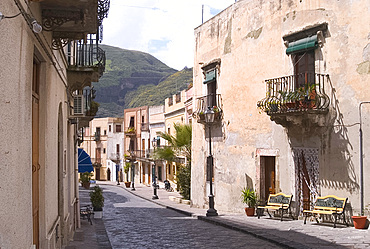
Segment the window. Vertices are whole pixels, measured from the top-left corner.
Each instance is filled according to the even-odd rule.
[[[207,107],[210,107],[217,106],[216,99],[216,92],[217,84],[216,86],[217,81],[216,77],[217,75],[217,71],[216,64],[213,64],[208,67],[203,69],[205,72],[205,79],[203,83],[207,85]]]
[[[129,118],[131,119],[130,120],[129,127],[135,127],[135,117],[133,116]]]
[[[103,148],[103,154],[107,153],[106,152],[106,148]]]
[[[173,97],[171,96],[168,100],[168,105],[171,106],[173,105]]]
[[[120,145],[118,144],[116,144],[116,153],[119,154],[120,152]]]
[[[176,103],[182,102],[181,101],[181,93],[177,93],[176,96]]]
[[[134,148],[135,143],[134,140],[130,140],[129,151],[134,151],[135,147]]]
[[[116,125],[116,130],[117,134],[118,132],[122,132],[122,129],[121,125]]]
[[[142,115],[142,123],[146,122],[145,121],[145,117],[146,116]]]
[[[161,181],[162,181],[162,167],[160,166],[158,166],[158,180]]]
[[[111,125],[109,125],[109,132],[111,132]]]
[[[170,127],[168,127],[168,134],[170,134]]]
[[[107,130],[104,130],[104,135],[107,135]]]

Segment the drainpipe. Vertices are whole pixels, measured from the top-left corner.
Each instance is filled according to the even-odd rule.
[[[362,125],[361,108],[362,104],[370,104],[370,101],[363,101],[365,102],[360,102],[359,107],[360,129],[359,127],[360,146],[360,214],[363,215],[364,215],[364,191],[363,172],[363,140]]]

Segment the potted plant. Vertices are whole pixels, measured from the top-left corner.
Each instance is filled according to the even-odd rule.
[[[247,216],[254,216],[256,203],[257,203],[257,199],[258,197],[254,190],[246,187],[242,189],[242,195],[241,193],[242,202],[246,204],[247,204],[248,207],[245,208],[245,213],[246,211]]]
[[[126,175],[126,180],[128,180],[128,175],[130,167],[130,163],[128,162],[126,162],[124,167],[124,171]],[[125,180],[125,185],[128,189],[130,187],[131,183],[132,182],[126,181]]]
[[[367,228],[367,216],[357,215],[359,216],[352,216],[353,223],[355,228],[358,229],[363,229]]]
[[[102,214],[104,203],[103,191],[99,186],[95,186],[91,192],[90,193],[90,198],[93,208],[94,214],[94,218],[102,218]]]
[[[83,172],[85,173],[80,173],[80,181],[82,185],[85,189],[89,189],[90,187],[90,181],[92,177],[92,173],[88,172]]]

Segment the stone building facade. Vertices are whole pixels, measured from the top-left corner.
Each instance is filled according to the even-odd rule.
[[[1,0],[0,5],[0,30],[3,34],[0,38],[0,87],[0,98],[2,102],[0,110],[0,145],[1,161],[0,172],[0,248],[63,248],[68,244],[79,224],[78,168],[77,159],[78,129],[92,119],[91,104],[80,101],[91,99],[80,96],[79,101],[73,102],[78,91],[82,92],[85,87],[90,87],[92,81],[97,81],[104,70],[103,64],[81,64],[79,53],[84,46],[98,49],[97,44],[87,43],[90,37],[96,35],[99,27],[109,8],[109,1],[92,0],[84,1],[53,1],[47,0],[41,1]],[[66,10],[85,15],[76,15],[72,26],[70,22],[60,22],[58,26],[50,20],[56,20],[66,14]],[[83,104],[87,108],[78,112],[76,103]],[[81,38],[87,38],[84,42]]]
[[[370,6],[367,0],[345,1],[308,0],[296,1],[287,0],[253,1],[241,0],[195,29],[194,88],[195,119],[193,125],[192,170],[192,202],[194,206],[208,206],[209,178],[214,180],[215,206],[217,210],[242,212],[243,205],[240,198],[242,187],[254,188],[262,200],[266,200],[269,193],[282,192],[293,195],[295,212],[298,216],[303,209],[309,208],[317,197],[331,194],[348,198],[348,213],[355,214],[369,207],[370,180],[368,167],[361,168],[361,157],[365,165],[369,164],[369,157],[360,156],[361,147],[364,155],[370,154],[368,138],[370,134],[370,105],[360,103],[370,100],[367,84],[370,79]],[[211,127],[214,168],[213,177],[207,177],[206,159],[209,151],[208,141],[208,126],[204,125],[204,113],[209,105],[216,114],[216,121]],[[362,115],[363,146],[359,143],[360,110]]]

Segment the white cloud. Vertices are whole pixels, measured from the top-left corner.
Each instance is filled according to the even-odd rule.
[[[108,17],[103,21],[103,43],[105,44],[127,49],[148,52],[169,66],[179,70],[185,67],[193,67],[194,29],[202,23],[202,4],[204,4],[204,22],[236,1],[232,0],[189,0],[185,1],[173,0],[111,0],[111,4]]]

